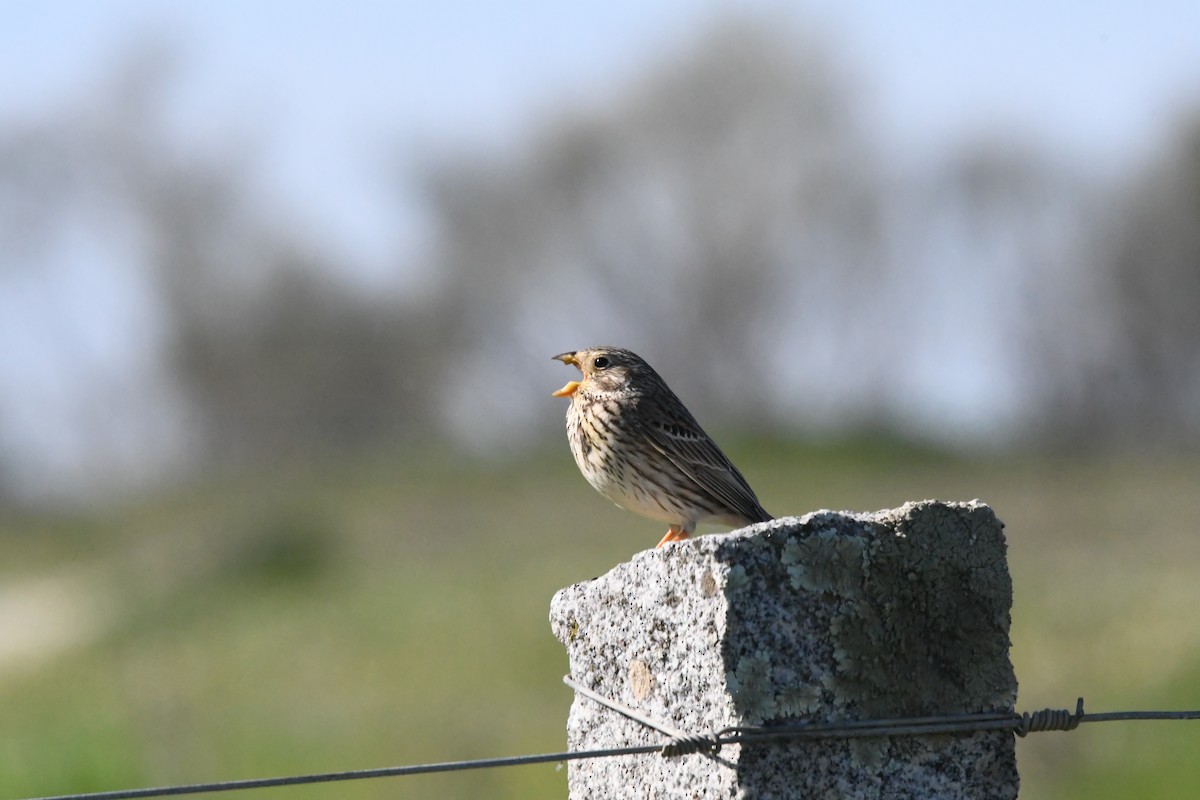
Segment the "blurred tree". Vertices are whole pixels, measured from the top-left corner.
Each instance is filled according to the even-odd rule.
[[[141,269],[138,211],[132,201],[125,153],[138,147],[121,144],[122,135],[134,133],[140,120],[125,117],[132,101],[144,96],[132,76],[153,74],[163,63],[149,50],[103,82],[98,90],[39,119],[11,120],[0,132],[0,273],[3,283],[5,368],[0,376],[0,404],[7,411],[0,420],[7,471],[18,495],[69,497],[84,488],[103,491],[160,473],[174,460],[179,439],[173,405],[181,399],[163,379],[153,343],[160,333],[158,316],[144,303],[147,288]]]
[[[426,378],[437,352],[424,327],[433,321],[416,310],[407,310],[388,295],[374,299],[356,294],[337,282],[335,266],[296,258],[277,267],[247,312],[210,325],[200,316],[187,317],[177,331],[172,360],[189,395],[205,415],[206,450],[218,463],[299,461],[405,441],[427,434],[433,388]]]
[[[940,382],[957,382],[960,392],[972,381],[980,412],[979,426],[1006,438],[1020,434],[1045,408],[1049,398],[1078,377],[1090,345],[1103,330],[1096,318],[1099,295],[1094,274],[1082,257],[1101,194],[1084,175],[1040,145],[1008,133],[974,138],[922,175],[905,183],[916,194],[900,210],[905,243],[896,249],[906,286],[895,286],[896,296],[906,296],[912,315],[942,320],[933,326],[942,342],[924,340],[919,332],[905,340],[915,353],[941,350],[953,354],[958,363]]]
[[[502,361],[512,384],[532,385],[554,347],[582,346],[600,338],[640,350],[673,380],[693,408],[744,424],[768,424],[791,399],[774,376],[783,362],[793,374],[802,372],[808,353],[788,344],[819,330],[819,339],[837,338],[842,359],[866,361],[875,350],[854,317],[870,311],[870,287],[881,264],[878,235],[879,183],[873,157],[850,111],[850,91],[821,47],[756,22],[726,19],[606,106],[580,109],[538,132],[520,155],[437,165],[424,178],[442,239],[437,259],[454,317],[455,375],[477,376]],[[473,395],[464,416],[486,407],[490,397]],[[501,386],[489,396],[511,405]]]
[[[1102,293],[1098,311],[1110,333],[1104,340],[1103,358],[1088,361],[1078,392],[1068,398],[1078,409],[1082,435],[1104,433],[1126,444],[1158,446],[1200,443],[1200,172],[1200,113],[1181,123],[1166,152],[1114,193],[1114,205],[1096,231],[1094,257]]]
[[[990,313],[1002,314],[1024,395],[1018,405],[1041,446],[1078,447],[1117,445],[1138,448],[1195,444],[1200,438],[1200,228],[1200,116],[1182,127],[1170,149],[1136,174],[1102,185],[1099,176],[1082,176],[1034,148],[994,142],[979,143],[946,165],[942,216],[959,218],[972,267],[985,276]]]
[[[54,401],[68,411],[56,424],[60,441],[74,447],[90,466],[77,475],[50,475],[47,484],[66,478],[98,490],[161,474],[164,461],[178,466],[286,459],[417,435],[428,430],[433,388],[428,378],[438,339],[425,329],[437,316],[385,291],[369,296],[344,281],[348,265],[316,254],[303,235],[277,229],[262,215],[246,156],[206,152],[182,140],[165,119],[173,70],[161,46],[140,49],[90,93],[87,102],[10,131],[0,139],[0,242],[8,269],[32,288],[64,283],[62,289],[42,289],[44,308],[36,317],[46,361],[66,376]],[[117,342],[108,352],[95,347],[96,329]],[[0,454],[36,461],[12,445]],[[81,240],[88,245],[65,253],[54,249]],[[76,321],[68,309],[83,307]]]

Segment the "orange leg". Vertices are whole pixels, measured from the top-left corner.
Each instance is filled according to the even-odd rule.
[[[690,532],[682,529],[678,526],[672,525],[664,536],[656,546],[656,548],[660,548],[666,543],[685,540],[690,537]]]

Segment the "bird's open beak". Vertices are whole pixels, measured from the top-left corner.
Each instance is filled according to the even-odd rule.
[[[560,389],[551,394],[555,397],[570,397],[577,391],[580,385],[579,381],[570,381]],[[574,352],[567,352],[555,356],[551,359],[561,361],[565,364],[575,366],[583,370]]]

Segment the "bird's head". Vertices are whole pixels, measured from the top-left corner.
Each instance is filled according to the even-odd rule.
[[[553,359],[578,368],[582,374],[582,381],[571,381],[552,395],[558,397],[571,397],[581,388],[598,393],[627,392],[649,380],[655,381],[659,380],[657,375],[647,363],[631,351],[615,347],[598,346],[556,355]]]

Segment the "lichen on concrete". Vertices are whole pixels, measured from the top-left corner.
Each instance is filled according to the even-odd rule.
[[[1017,687],[1008,656],[1011,595],[1002,526],[987,506],[977,502],[948,504],[926,501],[872,514],[818,512],[643,552],[596,580],[560,590],[551,606],[551,624],[568,651],[574,679],[684,731],[705,732],[732,725],[765,725],[1012,709]],[[718,756],[691,755],[669,760],[656,754],[570,762],[570,797],[954,797],[1007,798],[1015,796],[1017,781],[1011,733],[980,733],[971,735],[811,741],[725,747]],[[573,750],[658,742],[663,737],[585,698],[576,698],[568,722],[568,746]]]

